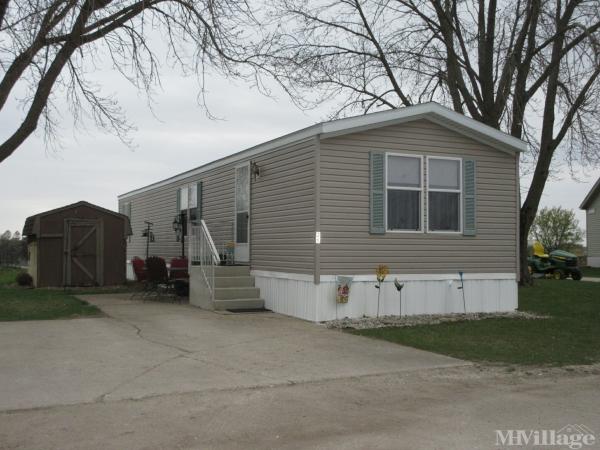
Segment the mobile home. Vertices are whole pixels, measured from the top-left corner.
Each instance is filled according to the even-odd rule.
[[[154,242],[149,244],[150,254],[168,258],[180,255],[181,247],[172,228],[175,216],[185,213],[189,245],[184,246],[192,262],[190,303],[209,308],[263,304],[273,311],[314,321],[375,315],[377,309],[376,266],[385,264],[390,270],[381,289],[381,314],[431,314],[470,311],[510,311],[517,308],[519,175],[519,154],[527,145],[522,141],[434,103],[425,104],[320,123],[119,196],[119,208],[129,216],[134,231],[127,248],[128,259],[145,254],[146,238],[142,236],[146,221],[153,224]],[[336,302],[338,279],[342,276],[351,281],[348,303]],[[404,285],[400,295],[393,284],[395,280]],[[228,257],[236,266],[219,266]]]
[[[600,267],[600,177],[588,193],[579,208],[586,211],[586,232],[587,264],[591,267]]]

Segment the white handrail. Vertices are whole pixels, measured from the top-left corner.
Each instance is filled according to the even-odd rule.
[[[215,267],[219,266],[221,262],[220,257],[208,228],[204,220],[200,220],[199,225],[191,226],[189,254],[190,266],[199,266],[201,276],[212,301],[214,300],[215,272]]]
[[[205,222],[202,218],[200,222],[202,229],[202,231],[206,238],[210,248],[212,254],[213,262],[214,265],[219,265],[220,263],[220,257],[213,240],[211,235]]]

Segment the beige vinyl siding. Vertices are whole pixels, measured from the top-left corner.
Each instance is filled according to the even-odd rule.
[[[256,180],[251,179],[250,234],[250,257],[252,269],[286,272],[312,273],[314,261],[312,238],[314,234],[314,182],[315,146],[313,140],[256,156],[253,160],[261,169],[261,176]],[[176,192],[179,187],[203,181],[202,205],[204,218],[218,249],[222,249],[224,243],[233,238],[235,199],[235,167],[248,162],[247,159],[222,166],[180,181],[143,192],[121,200],[120,205],[131,201],[131,221],[133,233],[127,251],[128,260],[134,256],[145,257],[145,239],[142,235],[145,219],[154,223],[155,242],[150,243],[150,254],[169,259],[181,254],[181,244],[176,241],[172,225],[176,212]]]
[[[252,182],[251,211],[251,269],[261,270],[312,274],[314,270],[315,195],[315,141],[311,140],[279,151],[261,155],[254,159],[261,169],[261,177]]]
[[[517,200],[516,157],[491,148],[437,124],[422,119],[416,121],[328,139],[321,140],[320,183],[320,214],[322,238],[320,253],[321,274],[356,274],[373,273],[377,264],[387,264],[394,273],[447,273],[462,270],[466,272],[516,272]],[[466,237],[461,234],[423,233],[387,233],[383,235],[369,235],[369,152],[372,150],[429,156],[452,156],[476,160],[476,237]],[[426,213],[428,204],[425,200],[424,207]]]
[[[169,185],[147,191],[119,201],[119,211],[124,203],[131,203],[131,215],[130,220],[132,232],[127,245],[127,260],[136,257],[145,258],[146,250],[146,238],[142,234],[146,226],[144,221],[154,222],[152,230],[155,237],[155,242],[149,242],[149,256],[157,256],[165,258],[171,258],[180,254],[180,243],[176,242],[172,224],[174,218],[176,214],[175,185]]]
[[[597,194],[595,199],[589,205],[586,211],[586,225],[587,247],[587,255],[593,257],[600,257],[600,195]],[[589,214],[590,210],[594,210],[594,214]]]

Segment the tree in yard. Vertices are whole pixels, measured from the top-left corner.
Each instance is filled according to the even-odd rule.
[[[21,239],[21,234],[17,231],[13,234],[8,230],[0,235],[0,265],[16,265],[21,264],[27,260],[27,242],[25,239]]]
[[[548,252],[558,249],[569,250],[582,241],[583,237],[583,232],[579,227],[579,223],[575,216],[574,211],[557,207],[544,208],[539,211],[531,227],[531,238],[540,242]]]
[[[597,0],[350,0],[316,2],[297,0],[279,0],[271,19],[276,24],[268,44],[267,64],[271,73],[301,107],[307,108],[331,99],[338,101],[336,115],[343,115],[350,111],[368,112],[373,109],[395,108],[425,101],[436,100],[479,121],[529,142],[531,151],[524,158],[525,166],[532,170],[532,180],[521,207],[520,232],[521,280],[531,280],[527,271],[527,238],[537,212],[542,193],[555,161],[560,159],[569,163],[597,164],[600,159],[600,11]]]
[[[52,101],[58,94],[66,99],[77,124],[85,116],[91,117],[100,128],[114,133],[125,142],[129,144],[128,133],[132,127],[114,98],[101,92],[101,86],[91,81],[90,74],[107,61],[137,88],[149,94],[160,81],[157,51],[164,49],[170,57],[170,61],[181,68],[184,73],[196,73],[201,83],[205,68],[209,66],[229,75],[240,75],[236,68],[237,63],[245,62],[246,49],[243,44],[243,30],[253,19],[246,0],[0,0],[0,114],[10,100],[21,102],[25,116],[0,144],[0,162],[6,159],[38,128],[38,124],[42,121],[45,139],[55,138],[56,109]]]

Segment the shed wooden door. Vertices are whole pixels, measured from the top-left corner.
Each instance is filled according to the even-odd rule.
[[[65,225],[65,252],[64,271],[65,285],[70,286],[94,286],[103,284],[103,264],[102,225],[101,221],[93,220],[89,220],[67,219]]]

